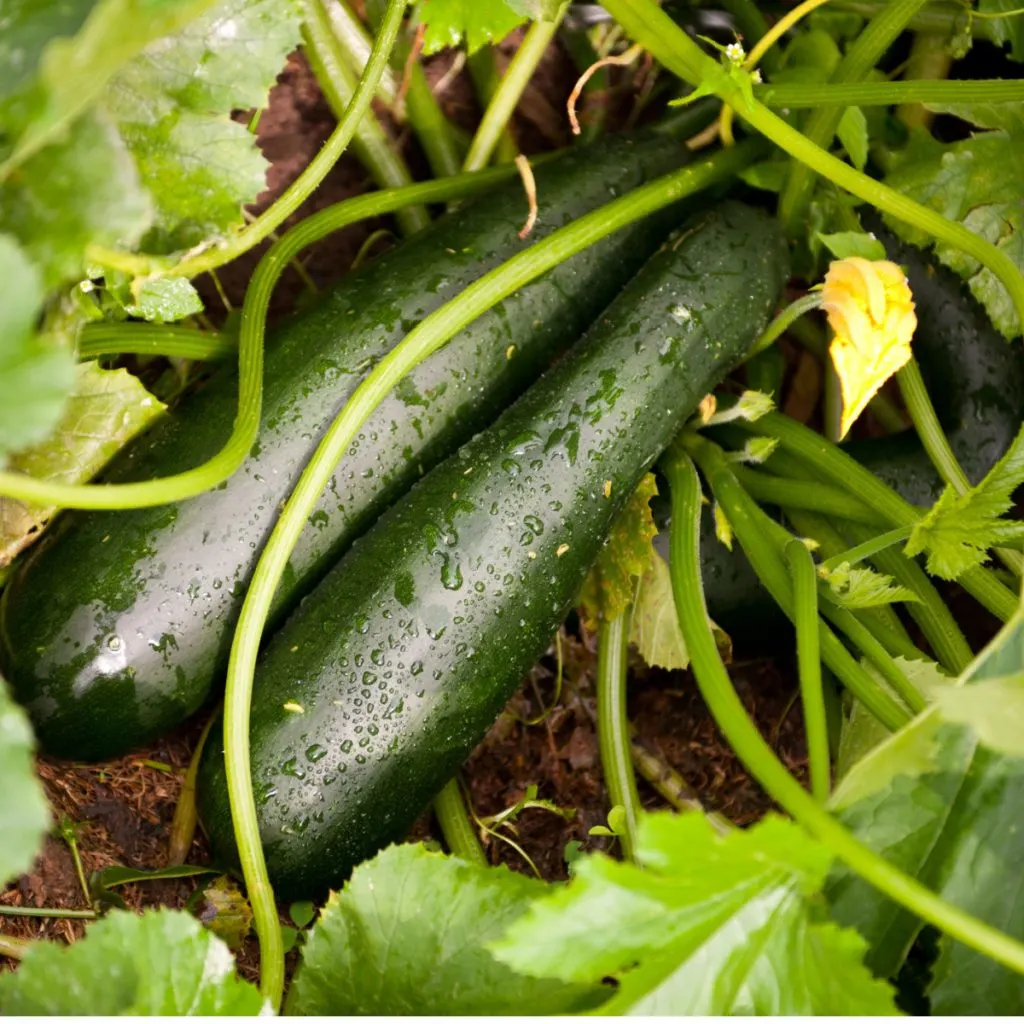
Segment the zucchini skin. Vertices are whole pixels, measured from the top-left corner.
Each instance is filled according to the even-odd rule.
[[[422,479],[364,535],[274,636],[259,661],[251,714],[252,768],[268,870],[279,898],[313,895],[339,883],[356,863],[405,834],[415,818],[455,772],[486,732],[571,607],[617,513],[640,479],[705,395],[747,351],[774,308],[787,274],[788,256],[780,230],[766,215],[738,203],[727,203],[699,216],[650,260],[575,348],[485,431]],[[219,729],[214,727],[200,765],[197,794],[202,819],[217,857],[237,864]]]
[[[283,503],[320,438],[366,371],[420,320],[505,259],[608,200],[686,162],[686,150],[671,139],[653,135],[632,140],[612,136],[537,169],[540,217],[528,241],[517,238],[527,207],[520,182],[513,181],[439,221],[343,281],[319,303],[278,328],[268,341],[260,438],[241,469],[222,487],[180,504],[135,511],[63,514],[7,585],[0,608],[0,666],[31,715],[40,744],[51,755],[89,761],[117,756],[173,728],[201,706],[226,666],[232,633],[252,569]],[[278,622],[354,540],[425,471],[487,424],[581,334],[668,233],[674,214],[667,210],[584,251],[486,313],[411,374],[367,422],[312,516],[279,590],[273,619]],[[191,395],[120,457],[104,476],[109,481],[149,480],[182,471],[212,456],[229,436],[235,414],[237,371],[229,367]]]

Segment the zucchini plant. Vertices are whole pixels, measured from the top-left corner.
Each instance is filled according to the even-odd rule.
[[[28,871],[48,823],[32,750],[51,758],[43,777],[156,745],[196,715],[203,723],[173,827],[174,863],[151,877],[186,879],[213,869],[182,863],[200,821],[215,865],[243,882],[250,907],[228,882],[235,943],[253,921],[259,945],[259,986],[242,979],[222,938],[182,908],[130,913],[72,849],[86,907],[24,907],[15,888],[0,895],[0,955],[21,964],[0,976],[0,1013],[210,1014],[753,1013],[1019,1013],[1024,1006],[1024,903],[1018,897],[1024,529],[1012,513],[1024,472],[1024,292],[1020,166],[1024,17],[1002,0],[805,0],[799,3],[605,0],[601,8],[552,0],[171,0],[97,0],[77,5],[15,5],[0,22],[0,673],[0,882]],[[458,774],[559,628],[594,641],[596,760],[608,793],[606,851],[573,852],[567,884],[490,865],[478,840],[529,807],[572,817],[533,790],[487,826],[465,802]],[[646,665],[688,674],[725,742],[780,811],[741,831],[638,742],[630,718],[630,644]],[[275,80],[299,46],[337,122],[321,149],[270,201],[259,140]],[[807,779],[794,773],[752,722],[729,673],[728,651],[748,649],[759,624],[802,709]],[[311,247],[345,228],[365,233],[356,265],[269,329],[273,295],[287,272],[319,291],[303,261]],[[438,80],[426,63],[449,48],[465,52],[482,106],[474,132],[456,126],[442,99],[462,57]],[[5,933],[6,921],[52,915],[89,923],[83,940],[70,945]],[[519,113],[566,103],[563,152],[539,153]],[[328,176],[350,149],[378,189],[325,206]],[[569,55],[580,80],[569,96],[552,97],[540,64]],[[822,367],[812,407],[791,403],[794,360]],[[432,803],[448,853],[405,840]],[[291,899],[296,967],[288,977],[278,899]],[[383,234],[362,223],[385,216],[401,236],[374,257]],[[250,261],[239,309],[230,285]],[[504,68],[497,45],[509,36],[516,50]],[[651,809],[655,791],[677,811]]]

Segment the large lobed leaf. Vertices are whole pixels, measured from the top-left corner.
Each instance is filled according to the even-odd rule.
[[[530,901],[545,892],[545,884],[503,869],[487,869],[429,851],[419,844],[390,847],[371,861],[357,867],[342,892],[332,895],[304,945],[302,963],[289,997],[289,1012],[305,1015],[508,1014],[564,1013],[595,1002],[593,987],[524,977],[493,958],[484,946],[524,912]]]
[[[748,830],[719,836],[702,815],[647,814],[639,823],[638,867],[595,855],[577,862],[571,883],[534,904],[492,948],[499,958],[521,972],[583,983],[614,976],[619,986],[601,1012],[641,1014],[893,1014],[892,989],[873,979],[861,961],[866,945],[856,933],[836,927],[823,916],[817,896],[830,865],[831,855],[795,825],[771,817]]]
[[[236,975],[234,959],[226,945],[185,912],[163,909],[139,914],[115,910],[89,928],[86,938],[69,947],[39,942],[28,951],[17,973],[0,974],[0,1013],[7,1015],[227,1016],[258,1015],[265,1009],[259,991]]]
[[[1024,613],[1018,613],[967,671],[951,701],[946,686],[937,690],[937,707],[920,715],[889,741],[911,747],[927,757],[885,757],[881,747],[849,772],[843,787],[870,772],[870,782],[851,800],[849,787],[839,815],[863,842],[964,910],[1020,939],[1024,939],[1024,894],[1018,882],[1024,843],[1019,824],[1024,813],[1024,743],[1007,724],[1020,719],[1024,696],[1014,680],[1024,667]],[[932,1011],[937,1014],[1017,1014],[1024,1005],[1024,978],[960,944],[943,937],[930,991]],[[856,927],[871,943],[868,961],[877,973],[890,977],[899,969],[921,927],[921,922],[844,869],[830,881],[829,894],[836,920]],[[982,746],[982,741],[1016,752],[1012,757]]]

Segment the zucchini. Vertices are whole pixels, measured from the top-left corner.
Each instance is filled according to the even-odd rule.
[[[234,623],[252,570],[278,511],[321,436],[366,371],[420,320],[511,255],[606,201],[686,162],[685,149],[670,138],[654,135],[635,140],[611,137],[537,168],[540,216],[528,241],[517,238],[527,207],[518,179],[455,212],[344,280],[315,306],[277,329],[268,341],[260,438],[245,464],[224,486],[183,503],[134,511],[65,513],[10,580],[0,607],[0,666],[29,713],[44,751],[82,761],[117,756],[175,727],[203,703],[226,663]],[[673,217],[668,212],[618,233],[576,256],[495,307],[417,369],[377,410],[340,467],[309,523],[278,592],[275,616],[279,621],[341,554],[420,475],[487,424],[584,330],[668,233]],[[212,456],[228,438],[235,412],[237,372],[230,367],[202,386],[121,455],[104,477],[110,481],[149,480],[182,471]]]
[[[701,215],[650,260],[576,347],[491,426],[423,478],[362,537],[273,637],[259,660],[250,725],[253,776],[269,873],[280,898],[315,895],[342,881],[353,865],[402,835],[485,734],[569,610],[616,514],[641,478],[701,400],[745,354],[772,312],[787,276],[787,251],[779,229],[769,216],[738,203],[727,203]],[[218,859],[237,862],[223,763],[221,733],[214,727],[200,766],[197,790],[201,817]]]

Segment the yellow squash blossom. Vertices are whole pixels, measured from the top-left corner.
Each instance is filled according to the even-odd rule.
[[[824,280],[821,303],[835,336],[829,350],[840,382],[843,402],[840,435],[845,436],[852,424],[885,381],[902,367],[911,357],[910,343],[917,324],[914,302],[905,274],[899,266],[889,261],[851,257],[832,262]]]

